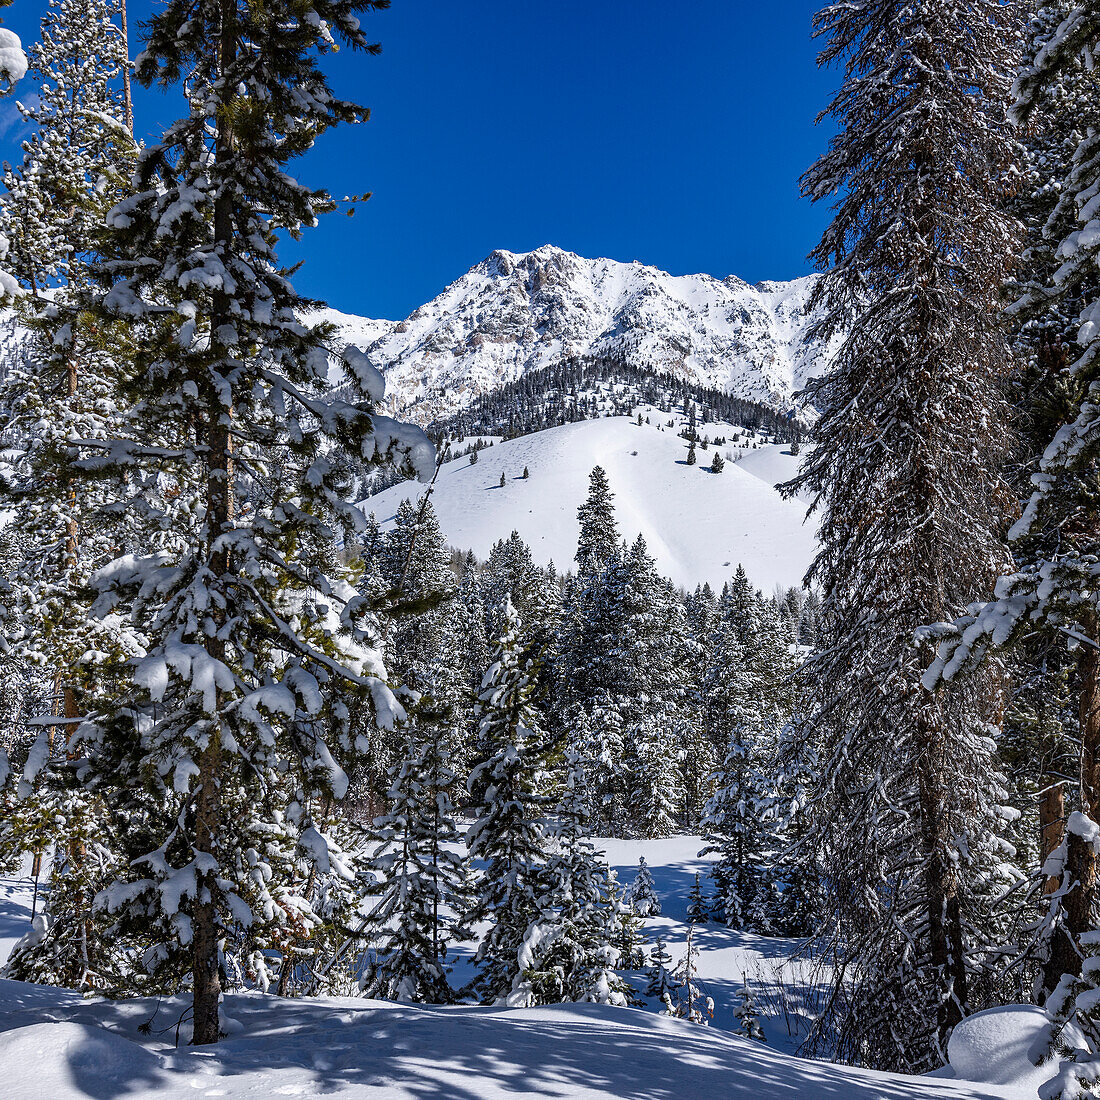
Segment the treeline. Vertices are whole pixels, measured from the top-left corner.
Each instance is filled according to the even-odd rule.
[[[695,405],[703,425],[715,419],[770,436],[775,442],[795,442],[803,431],[791,410],[781,412],[764,404],[743,399],[718,389],[701,386],[664,371],[654,371],[619,358],[575,357],[542,367],[477,398],[468,409],[428,425],[428,433],[436,440],[492,435],[513,438],[560,425],[607,415],[633,415],[636,405],[648,404],[670,415]]]

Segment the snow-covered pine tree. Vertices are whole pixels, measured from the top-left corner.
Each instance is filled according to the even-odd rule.
[[[423,433],[371,413],[384,383],[355,348],[342,356],[352,400],[329,397],[330,329],[301,322],[304,307],[275,255],[277,233],[311,226],[332,200],[292,179],[285,168],[333,124],[362,120],[363,109],[333,96],[314,57],[339,44],[368,49],[358,16],[379,6],[372,0],[320,0],[304,12],[234,0],[169,0],[146,23],[146,46],[134,66],[143,84],[186,85],[188,112],[139,156],[132,193],[110,212],[96,274],[102,288],[86,303],[102,324],[126,323],[134,357],[122,389],[133,405],[132,432],[109,442],[100,461],[80,465],[92,476],[154,476],[180,490],[165,508],[152,502],[136,518],[148,533],[176,524],[177,549],[149,552],[150,539],[93,574],[97,615],[117,614],[143,626],[146,653],[128,667],[118,695],[97,700],[79,735],[85,781],[105,800],[140,811],[125,869],[100,898],[122,933],[139,928],[156,941],[145,967],[175,984],[190,968],[196,1045],[218,1040],[222,942],[238,929],[246,936],[246,965],[261,986],[270,980],[271,953],[282,937],[306,935],[317,919],[298,884],[302,861],[327,862],[329,845],[314,824],[318,806],[343,797],[359,745],[350,728],[353,709],[372,711],[382,726],[400,719],[402,709],[386,686],[377,623],[330,551],[338,533],[349,543],[363,515],[345,501],[360,481],[355,470],[396,458],[430,478],[434,451]]]
[[[639,860],[639,866],[634,880],[624,893],[624,900],[639,917],[659,916],[661,912],[661,902],[656,890],[652,874],[643,854]]]
[[[734,1033],[760,1042],[766,1042],[766,1037],[759,1021],[757,1007],[746,980],[743,976],[743,983],[738,995],[738,1003],[734,1010],[734,1014],[738,1021],[738,1026],[734,1029]]]
[[[534,703],[539,661],[523,646],[521,621],[507,596],[498,614],[505,627],[496,639],[478,698],[480,760],[472,767],[468,787],[477,818],[466,834],[466,842],[473,869],[472,891],[475,896],[467,917],[470,923],[485,921],[491,925],[478,944],[475,960],[479,971],[472,988],[487,1002],[508,996],[521,970],[519,956],[529,927],[538,915],[541,876],[546,863],[545,801],[536,793],[539,743]]]
[[[582,574],[589,571],[598,572],[606,568],[619,554],[619,535],[614,511],[613,496],[604,468],[596,465],[590,473],[588,495],[577,511],[580,531],[575,559]]]
[[[688,928],[684,955],[672,973],[673,992],[670,1005],[666,1009],[667,1014],[707,1026],[713,1015],[713,1002],[703,991],[698,980],[698,948],[695,942],[695,926],[692,922]]]
[[[123,126],[118,81],[126,60],[111,2],[53,0],[42,21],[41,40],[31,49],[31,69],[41,93],[20,107],[25,121],[36,128],[24,145],[21,166],[5,169],[0,215],[4,236],[12,242],[7,262],[24,289],[15,314],[27,331],[0,389],[0,438],[8,455],[7,500],[20,513],[18,553],[6,574],[11,582],[7,640],[28,673],[51,684],[53,699],[32,721],[80,716],[86,679],[78,664],[85,652],[136,650],[115,624],[91,620],[85,588],[90,572],[109,558],[125,532],[101,514],[109,499],[98,485],[77,485],[70,465],[78,453],[71,439],[103,439],[117,429],[116,363],[126,355],[112,329],[96,331],[73,312],[73,296],[88,283],[88,265],[95,257],[95,237],[128,176],[133,146]],[[23,833],[40,855],[55,848],[44,931],[12,958],[8,974],[83,988],[111,983],[111,965],[98,953],[99,930],[93,927],[90,901],[113,864],[100,811],[75,782],[72,745],[76,722],[38,726],[37,768],[25,768],[10,806],[12,834]]]
[[[519,1007],[568,1001],[625,1005],[629,1000],[629,986],[613,972],[616,961],[623,965],[616,946],[609,942],[608,930],[619,908],[609,867],[589,839],[580,760],[568,754],[565,763],[566,777],[561,801],[547,835],[548,857],[542,873],[537,915],[528,927],[520,953],[519,970],[507,1003]]]
[[[387,633],[386,658],[388,671],[395,680],[416,691],[426,691],[426,680],[440,664],[453,664],[456,655],[441,652],[442,637],[455,594],[455,584],[446,544],[430,499],[426,497],[418,502],[402,500],[394,519],[394,526],[383,538],[378,559],[379,570],[391,594],[392,606],[387,612],[391,621]]]
[[[29,73],[37,82],[36,95],[17,105],[32,134],[23,144],[24,159],[18,167],[5,167],[3,178],[6,192],[0,200],[0,224],[11,245],[5,262],[23,287],[35,294],[51,286],[82,280],[105,216],[117,199],[133,144],[124,122],[121,78],[127,59],[121,31],[115,22],[119,11],[118,0],[51,0],[41,23],[40,40],[31,47]]]
[[[689,896],[687,911],[688,920],[692,923],[705,923],[709,918],[710,908],[703,894],[700,873],[694,875],[693,884]]]
[[[707,730],[714,743],[723,745],[723,757],[712,777],[712,793],[701,818],[706,844],[701,854],[719,854],[711,869],[716,887],[718,912],[730,927],[773,933],[779,898],[775,860],[781,844],[776,832],[776,788],[774,762],[785,705],[783,679],[789,673],[776,616],[759,618],[754,615],[752,631],[742,631],[753,649],[750,653],[739,640],[737,627],[729,619],[722,622],[711,637],[710,663],[704,683]]]
[[[646,996],[657,1000],[663,1003],[670,1002],[674,991],[674,984],[668,965],[672,960],[662,937],[657,935],[649,958],[650,966],[646,973],[647,979]]]
[[[555,601],[549,590],[546,576],[534,563],[530,549],[515,530],[507,540],[499,540],[493,547],[486,561],[481,580],[487,615],[487,630],[490,636],[498,636],[506,625],[499,615],[506,598],[511,602],[531,638],[538,636],[544,643],[556,611]]]
[[[377,846],[370,865],[381,883],[381,895],[372,907],[367,927],[375,941],[373,960],[360,986],[368,997],[446,1004],[454,997],[448,981],[448,950],[454,927],[468,905],[466,864],[452,849],[461,840],[450,796],[456,776],[449,764],[453,711],[438,709],[433,699],[423,696],[404,724],[400,759],[392,770],[388,811],[373,824],[372,837]]]
[[[1069,638],[1076,707],[1077,775],[1065,804],[1061,784],[1050,788],[1052,797],[1041,810],[1042,848],[1049,852],[1037,880],[1043,890],[1042,967],[1038,991],[1059,1028],[1070,1017],[1082,1024],[1088,1048],[1074,1053],[1045,1091],[1050,1097],[1091,1095],[1100,1079],[1100,1031],[1096,1019],[1098,975],[1096,960],[1100,857],[1097,841],[1100,812],[1100,628],[1095,581],[1099,547],[1095,468],[1100,442],[1096,421],[1100,400],[1097,273],[1100,257],[1095,238],[1095,203],[1100,180],[1100,137],[1094,125],[1098,99],[1092,54],[1100,42],[1100,19],[1089,5],[1070,3],[1045,7],[1032,27],[1031,56],[1018,81],[1015,112],[1026,137],[1033,126],[1042,134],[1031,147],[1040,200],[1031,214],[1046,212],[1043,225],[1033,225],[1021,297],[1012,311],[1036,319],[1037,333],[1024,328],[1020,342],[1031,342],[1033,389],[1045,397],[1028,408],[1035,421],[1024,426],[1033,439],[1045,426],[1054,432],[1032,475],[1030,496],[1010,535],[1017,567],[998,581],[991,601],[958,618],[942,643],[926,682],[949,681],[1013,646],[1029,660],[1034,639]],[[1074,144],[1072,159],[1060,147]]]
[[[912,644],[918,627],[954,618],[985,589],[1000,554],[996,530],[1004,419],[997,394],[1007,365],[1006,343],[999,329],[999,292],[1015,253],[1017,230],[1003,206],[1011,171],[1005,109],[1016,44],[1013,8],[996,0],[859,0],[825,6],[815,19],[815,33],[827,40],[819,61],[841,65],[845,81],[826,112],[839,128],[826,154],[803,177],[803,191],[815,201],[835,197],[834,219],[812,255],[827,273],[815,292],[826,313],[820,333],[844,333],[833,371],[811,384],[808,396],[823,412],[814,429],[814,447],[788,490],[810,492],[822,514],[821,549],[809,575],[822,589],[828,638],[806,674],[814,694],[812,723],[824,747],[814,817],[831,888],[828,921],[837,931],[837,1054],[883,1068],[917,1071],[941,1064],[949,1032],[973,1008],[972,979],[990,943],[989,890],[1003,855],[998,840],[1002,786],[987,725],[997,717],[999,695],[990,679],[979,676],[951,691],[925,689],[919,681],[931,655]]]
[[[677,830],[677,809],[682,799],[678,757],[677,734],[681,732],[668,718],[667,711],[654,700],[649,700],[649,707],[657,713],[645,715],[630,726],[627,736],[628,754],[620,765],[627,769],[627,805],[634,835],[652,838],[668,837]]]

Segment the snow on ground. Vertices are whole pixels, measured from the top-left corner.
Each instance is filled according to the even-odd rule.
[[[1035,1031],[1035,1010],[974,1018],[970,1031],[952,1042],[953,1061],[997,1084],[885,1074],[799,1059],[775,1003],[763,1004],[768,1045],[733,1036],[732,1000],[742,981],[776,968],[786,972],[789,986],[809,981],[789,942],[743,935],[710,923],[697,929],[701,983],[716,1002],[714,1026],[706,1027],[662,1016],[653,1010],[575,1004],[519,1011],[475,1006],[435,1007],[343,998],[285,999],[254,993],[226,995],[222,1017],[231,1037],[212,1048],[189,1049],[186,998],[105,1001],[47,987],[0,980],[0,1096],[5,1100],[176,1100],[199,1097],[257,1100],[285,1096],[332,1096],[358,1100],[496,1100],[504,1098],[553,1097],[587,1100],[1032,1100],[1041,1078],[1020,1056]],[[624,884],[631,882],[640,855],[645,854],[662,901],[662,916],[645,921],[645,939],[664,934],[674,961],[683,948],[687,902],[695,874],[707,871],[698,836],[680,836],[658,841],[599,841]],[[30,886],[25,878],[0,881],[0,959],[29,921]],[[645,985],[641,973],[629,975],[636,985]]]
[[[620,534],[630,542],[641,532],[663,575],[690,589],[705,581],[719,589],[741,563],[756,586],[768,593],[777,585],[800,585],[815,548],[815,527],[805,522],[805,503],[783,499],[773,485],[794,474],[798,463],[787,445],[764,444],[740,452],[732,442],[720,448],[734,457],[719,475],[708,470],[714,448],[698,449],[696,466],[686,465],[687,442],[679,436],[682,418],[668,428],[669,415],[642,407],[653,423],[639,426],[634,417],[609,417],[565,425],[500,443],[481,451],[475,465],[466,456],[443,465],[431,500],[448,543],[485,559],[495,542],[517,530],[541,565],[552,560],[561,571],[572,567],[578,535],[577,509],[587,495],[589,471],[597,464],[605,468],[613,491]],[[424,487],[410,481],[388,489],[364,503],[386,527],[403,499],[418,499]],[[734,426],[699,424],[699,435],[732,437]],[[521,478],[526,466],[531,477]]]
[[[86,1097],[173,1100],[201,1097],[256,1100],[282,1096],[331,1096],[362,1100],[496,1100],[507,1097],[559,1097],[579,1100],[971,1100],[1012,1097],[1003,1089],[888,1075],[790,1058],[759,1044],[729,1034],[635,1010],[583,1004],[522,1010],[473,1007],[435,1008],[346,999],[284,1000],[258,995],[228,995],[225,1010],[240,1026],[240,1036],[203,1050],[173,1049],[174,1026],[184,1007],[182,1000],[117,1002],[89,1001],[45,988],[0,981],[0,1091],[7,1100],[75,1100]],[[148,1037],[137,1029],[152,1018]]]
[[[30,928],[34,898],[34,888],[31,876],[31,858],[27,856],[18,876],[0,876],[0,964],[7,959],[16,943]]]

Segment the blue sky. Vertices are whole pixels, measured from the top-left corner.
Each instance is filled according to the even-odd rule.
[[[740,0],[690,0],[682,5],[645,0],[559,0],[552,4],[483,0],[465,4],[432,0],[395,0],[391,9],[370,17],[367,31],[384,45],[380,58],[342,52],[327,62],[336,91],[373,109],[369,124],[330,131],[298,166],[298,176],[339,196],[369,191],[375,196],[351,218],[336,213],[283,252],[287,260],[305,260],[295,285],[345,311],[399,319],[430,298],[495,248],[524,251],[549,242],[584,255],[643,261],[677,274],[702,271],[748,279],[790,278],[810,270],[805,260],[829,213],[799,198],[797,178],[825,146],[829,130],[814,123],[838,76],[816,71],[810,28],[815,2],[792,0],[753,5]],[[143,91],[137,98],[138,135],[152,139],[175,114],[173,98]],[[29,42],[45,7],[41,0],[15,0],[3,21]],[[10,101],[0,108],[0,157],[15,161],[19,155]],[[148,0],[130,0],[132,25],[153,7]]]

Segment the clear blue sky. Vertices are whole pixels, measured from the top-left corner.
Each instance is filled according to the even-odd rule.
[[[327,62],[336,91],[373,109],[369,124],[332,130],[298,166],[298,176],[339,196],[371,190],[375,196],[351,218],[336,213],[283,252],[287,260],[305,260],[295,285],[343,310],[378,317],[402,318],[495,248],[525,251],[549,242],[584,255],[643,261],[675,273],[736,274],[750,281],[799,276],[829,214],[799,198],[797,178],[825,146],[829,130],[813,125],[838,76],[815,71],[816,44],[809,38],[813,0],[752,4],[734,0],[692,0],[678,4],[648,0],[559,0],[551,5],[499,0],[459,4],[437,0],[394,0],[392,8],[369,18],[367,32],[384,46],[380,58],[344,51]],[[138,134],[152,140],[175,113],[175,98],[142,91],[136,102]],[[43,0],[15,0],[3,20],[27,42],[36,37]],[[0,156],[13,161],[19,157],[10,101],[0,108]],[[132,25],[152,8],[151,0],[130,0]]]

